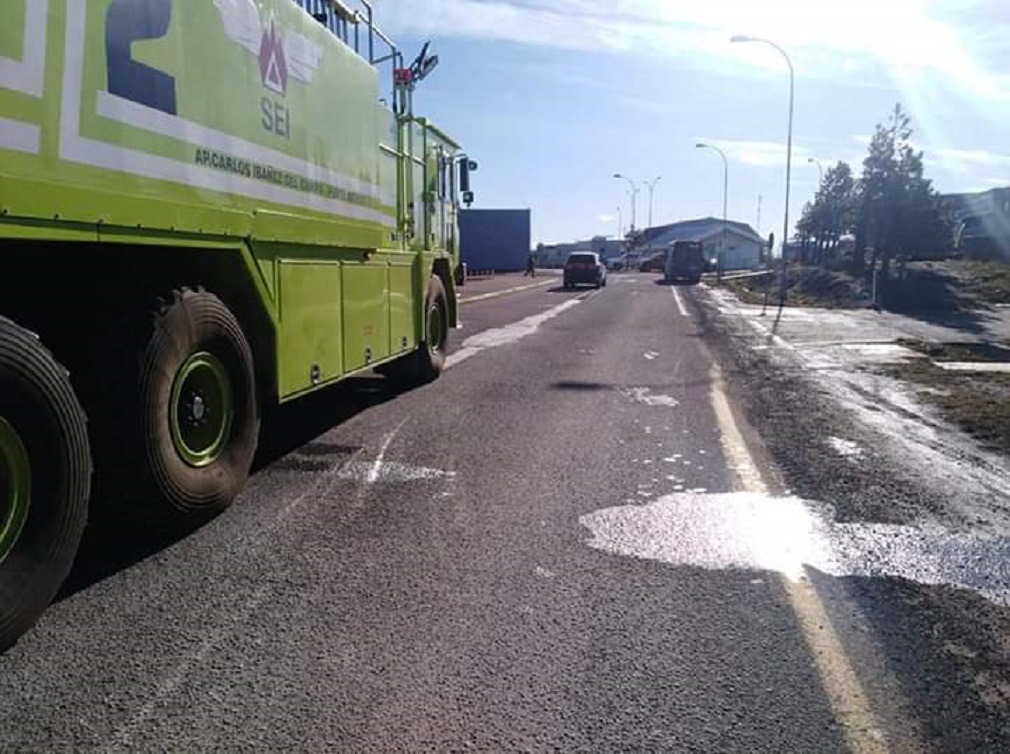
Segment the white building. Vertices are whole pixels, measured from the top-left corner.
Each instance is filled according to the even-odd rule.
[[[675,240],[701,241],[706,259],[715,265],[724,235],[723,220],[711,217],[707,217],[650,228],[644,231],[642,251],[646,254],[666,250]],[[725,225],[725,244],[722,250],[722,270],[754,269],[760,266],[766,242],[747,224],[728,220]]]

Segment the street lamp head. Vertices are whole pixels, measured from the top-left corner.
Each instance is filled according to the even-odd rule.
[[[730,40],[731,43],[738,43],[760,41],[758,38],[748,35],[742,35],[738,34],[732,36]]]
[[[614,173],[613,176],[615,178],[624,178],[624,176],[620,173]]]
[[[697,142],[695,146],[697,148],[705,148],[710,146],[705,143],[701,142]]]

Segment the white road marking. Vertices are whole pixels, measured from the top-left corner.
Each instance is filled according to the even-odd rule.
[[[618,389],[618,392],[625,397],[635,402],[654,407],[667,407],[674,408],[679,405],[679,401],[671,396],[660,394],[655,394],[647,387],[623,387]]]
[[[556,282],[556,280],[546,280],[537,283],[521,285],[505,289],[472,296],[462,296],[459,300],[460,305],[471,303],[507,295],[514,293],[546,286]]]
[[[194,651],[184,656],[160,681],[151,695],[134,714],[114,731],[106,751],[132,750],[134,734],[154,712],[161,702],[180,688],[194,669],[204,667],[211,653],[225,638],[233,633],[234,627],[245,623],[276,587],[274,583],[261,585],[240,605],[230,613],[230,618],[215,630],[207,632]],[[265,540],[267,535],[275,530],[291,513],[311,496],[315,499],[324,498],[345,467],[346,463],[338,463],[322,474],[318,475],[315,482],[281,509],[275,517],[260,531],[260,535],[248,549],[254,549]],[[367,492],[379,478],[383,468],[385,456],[392,442],[409,418],[404,418],[383,440],[375,459],[370,465],[358,493],[356,501],[360,504]]]
[[[682,300],[676,287],[671,285],[669,289],[670,290],[677,307],[682,316],[690,316]]]
[[[467,338],[462,343],[459,349],[446,358],[445,369],[453,367],[484,350],[513,343],[537,331],[542,324],[585,300],[581,297],[568,300],[549,310],[501,327],[488,329]]]
[[[383,442],[377,455],[366,476],[365,480],[368,485],[374,484],[378,479],[386,453],[390,444],[404,422],[400,422],[402,423],[392,432],[387,435]]]

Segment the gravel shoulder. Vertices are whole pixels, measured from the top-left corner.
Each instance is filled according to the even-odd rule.
[[[984,596],[985,584],[1010,583],[1006,564],[1010,550],[1006,460],[953,427],[937,402],[944,400],[942,391],[920,396],[909,372],[930,363],[920,354],[900,368],[868,358],[848,360],[845,347],[802,348],[773,333],[774,311],[755,325],[755,313],[711,289],[697,296],[711,347],[723,365],[738,404],[782,474],[782,484],[798,497],[828,504],[837,522],[881,527],[915,536],[939,529],[958,534],[936,546],[938,564],[945,555],[967,562],[980,591],[929,582],[928,573],[916,579],[854,576],[814,579],[820,592],[842,596],[830,605],[852,604],[859,616],[834,614],[844,642],[857,654],[880,658],[900,684],[900,693],[918,714],[923,736],[933,751],[1006,751],[1010,745],[1010,613],[1006,601]],[[871,697],[887,697],[887,689],[876,688],[874,677],[862,679]],[[879,543],[881,559],[900,544],[883,537]],[[863,356],[902,345],[861,346]]]

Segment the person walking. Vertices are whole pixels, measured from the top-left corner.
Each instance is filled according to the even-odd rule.
[[[527,276],[535,277],[535,261],[534,254],[531,252],[528,256],[526,268],[524,275],[524,277]]]

